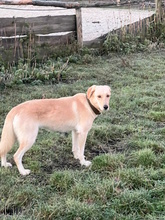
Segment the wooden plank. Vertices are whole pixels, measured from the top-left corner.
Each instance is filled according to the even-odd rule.
[[[155,3],[153,3],[149,0],[127,0],[102,0],[98,1],[94,0],[79,1],[79,2],[76,0],[75,2],[74,0],[68,1],[63,0],[59,1],[55,0],[0,0],[0,4],[17,5],[26,5],[26,4],[42,6],[50,6],[68,8],[72,8],[91,7],[100,7],[120,5],[129,5],[138,4],[142,4],[146,6],[151,6]]]
[[[72,32],[65,35],[51,36],[46,35],[44,36],[41,35],[33,36],[32,35],[31,41],[33,41],[30,43],[40,45],[45,44],[49,44],[50,46],[55,45],[65,44],[72,43],[75,39],[75,34],[76,33]],[[15,38],[16,37],[8,38],[2,38],[0,41],[0,47],[2,47],[6,49],[11,47],[12,46],[16,43],[25,42],[26,40],[26,42],[30,41],[30,38],[28,41],[28,38],[25,34],[24,36]]]
[[[15,18],[0,18],[0,36],[7,36],[22,35],[30,33],[39,34],[45,34],[63,32],[76,31],[76,19],[75,15],[67,15],[65,16],[45,16],[30,18],[21,18],[23,17]]]
[[[76,33],[72,32],[65,35],[55,36],[35,36],[35,44],[38,45],[47,44],[51,46],[53,45],[58,46],[56,45],[67,44],[73,43],[73,42],[75,39],[75,34]]]
[[[76,8],[80,7],[80,4],[77,2],[63,2],[52,0],[0,0],[1,5],[2,4],[15,5],[24,5],[28,4],[32,5],[47,6],[61,7],[66,8]]]
[[[3,4],[16,5],[21,5],[32,4],[32,0],[0,0],[0,3]]]
[[[163,9],[164,5],[162,8],[162,0],[155,0],[156,6],[156,15],[159,21],[162,21],[163,15]]]
[[[82,18],[81,9],[76,9],[76,19],[77,33],[77,38],[78,44],[81,48],[83,46],[83,42],[82,31]]]
[[[50,57],[61,53],[61,54],[65,51],[68,46],[72,47],[72,43],[74,42],[75,38],[75,33],[71,32],[71,33],[65,35],[55,36],[33,36],[29,39],[27,36],[15,38],[2,38],[0,42],[0,60],[5,63],[10,63],[17,62],[20,58],[25,59],[41,59]]]
[[[45,0],[47,1],[43,0],[32,0],[32,4],[34,5],[47,6],[61,7],[66,8],[76,8],[80,7],[80,4],[77,2],[68,2],[70,3],[66,2],[63,2],[51,0]]]

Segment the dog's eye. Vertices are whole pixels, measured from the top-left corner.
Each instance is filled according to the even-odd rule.
[[[98,95],[98,98],[101,98],[101,95]]]
[[[107,98],[111,97],[109,96],[111,95],[107,95]]]

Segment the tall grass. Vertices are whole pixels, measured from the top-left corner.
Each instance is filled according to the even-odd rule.
[[[150,52],[129,54],[125,55],[109,54],[105,56],[96,57],[90,54],[81,60],[81,55],[75,62],[73,55],[63,70],[62,66],[68,62],[66,58],[57,62],[52,60],[47,63],[35,67],[33,71],[44,75],[51,71],[55,73],[62,70],[60,80],[42,80],[31,84],[24,81],[19,84],[9,83],[8,78],[0,84],[0,132],[6,115],[11,108],[19,103],[29,99],[57,97],[72,95],[78,92],[85,92],[91,84],[109,84],[112,89],[112,96],[110,102],[110,111],[98,117],[95,121],[87,139],[85,154],[88,159],[92,161],[92,166],[87,169],[80,166],[71,153],[71,134],[63,134],[40,130],[35,146],[26,153],[23,161],[25,166],[31,169],[31,174],[25,177],[21,177],[13,161],[13,154],[17,148],[16,144],[9,154],[8,159],[14,166],[10,169],[0,168],[0,219],[29,219],[94,220],[119,220],[164,219],[165,213],[165,177],[165,119],[164,115],[165,103],[165,79],[164,75],[165,64],[164,60],[165,54],[164,50],[157,50]],[[28,76],[26,64],[20,64],[19,76]],[[8,70],[1,69],[1,73],[8,75]],[[16,72],[13,66],[13,75]]]

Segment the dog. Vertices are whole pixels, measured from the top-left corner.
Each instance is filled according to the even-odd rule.
[[[40,128],[44,128],[52,130],[61,132],[65,132],[72,131],[72,151],[75,159],[79,159],[81,165],[83,165],[87,167],[91,165],[91,161],[85,160],[84,152],[87,135],[92,126],[94,119],[104,111],[109,110],[109,102],[111,94],[111,90],[109,86],[98,86],[94,85],[89,87],[86,94],[84,93],[79,93],[73,96],[68,97],[64,97],[56,99],[39,99],[27,101],[18,105],[10,110],[6,117],[3,128],[1,138],[0,146],[1,166],[6,167],[12,167],[11,163],[8,163],[6,159],[6,155],[16,141],[17,140],[19,144],[19,148],[14,155],[14,160],[21,175],[27,175],[30,173],[30,169],[25,169],[22,163],[22,159],[24,155],[32,146],[35,142],[39,129]]]

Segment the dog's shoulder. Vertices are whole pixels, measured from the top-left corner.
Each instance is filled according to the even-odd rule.
[[[86,94],[84,93],[78,93],[74,95],[73,98],[74,100],[80,102],[78,101],[82,102],[86,101]]]

